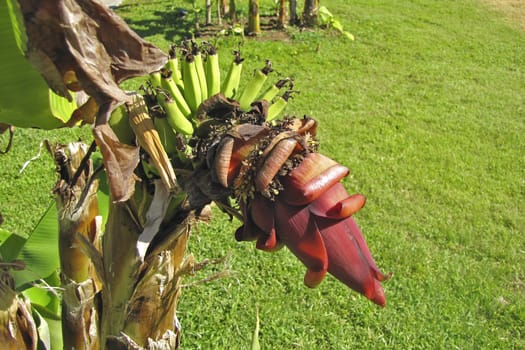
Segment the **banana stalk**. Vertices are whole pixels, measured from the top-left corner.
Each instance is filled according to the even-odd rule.
[[[273,71],[270,59],[266,61],[265,67],[261,69],[256,71],[254,76],[248,83],[244,90],[239,99],[240,108],[245,111],[249,110],[252,102],[253,102],[267,79],[269,72]]]
[[[171,200],[178,203],[180,197],[169,192],[161,181],[156,180],[154,198],[149,195],[145,183],[137,183],[135,195],[127,203],[111,203],[102,246],[105,282],[102,299],[101,342],[106,349],[123,348],[143,348],[178,349],[180,340],[180,327],[176,314],[176,309],[181,287],[180,277],[188,271],[188,265],[193,261],[185,259],[189,230],[195,218],[192,213],[169,212]]]

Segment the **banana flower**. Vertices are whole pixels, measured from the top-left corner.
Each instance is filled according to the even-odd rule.
[[[349,196],[346,190],[339,181],[349,173],[347,168],[318,153],[309,153],[295,169],[281,180],[284,188],[273,201],[258,193],[252,197],[240,202],[244,223],[236,232],[236,239],[240,241],[257,239],[256,248],[270,252],[284,245],[308,268],[303,282],[309,287],[316,287],[328,272],[352,289],[362,294],[375,303],[381,306],[386,306],[386,298],[380,282],[390,278],[380,271],[371,255],[362,233],[351,216],[365,204],[365,197],[359,194]]]

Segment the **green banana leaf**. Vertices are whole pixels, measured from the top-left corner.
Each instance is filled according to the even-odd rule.
[[[26,284],[49,276],[54,272],[58,270],[60,265],[59,261],[58,242],[58,224],[57,211],[54,202],[49,204],[45,213],[25,243],[16,259],[23,260],[26,265],[26,269],[19,271],[13,271],[12,274],[15,280],[16,288],[20,290]]]
[[[48,277],[44,279],[45,284],[37,285],[28,289],[24,290],[23,295],[30,300],[32,308],[32,313],[36,324],[39,337],[38,349],[47,350],[63,348],[61,318],[61,299],[57,292],[51,289],[60,287],[60,280],[57,270]]]
[[[54,202],[49,205],[49,207],[39,222],[16,258],[25,262],[26,266],[26,270],[17,271],[13,271],[13,274],[18,290],[26,284],[40,279],[50,275],[59,269],[58,234],[59,229],[58,224],[57,211]],[[99,211],[103,218],[103,225],[105,225],[109,204],[109,194],[103,190],[100,190],[97,195],[99,202]],[[107,187],[105,186],[107,192]]]
[[[54,271],[51,275],[43,279],[44,283],[38,284],[23,291],[24,296],[30,300],[32,305],[43,317],[57,320],[61,320],[60,307],[60,298],[57,291],[52,288],[60,288],[60,280],[58,272]]]
[[[0,257],[2,261],[7,262],[11,262],[16,259],[19,253],[23,247],[28,237],[24,237],[15,233],[12,233],[4,229],[0,229]]]
[[[63,321],[44,317],[36,310],[33,307],[32,311],[33,317],[37,326],[38,338],[37,350],[46,350],[63,349],[62,329],[61,322]]]
[[[5,261],[10,261],[17,259],[24,261],[26,265],[26,269],[21,271],[12,271],[14,276],[17,289],[22,290],[25,284],[50,276],[60,268],[58,245],[58,235],[59,229],[57,209],[53,200],[48,206],[46,211],[28,238],[22,237],[16,234],[8,234],[0,229],[0,253]],[[99,213],[103,219],[102,226],[106,224],[109,208],[109,188],[104,171],[99,178],[99,190],[97,194]],[[94,152],[91,158],[95,167],[102,164],[102,155],[98,152]]]
[[[32,127],[44,129],[55,129],[63,126],[77,107],[74,94],[72,94],[74,100],[70,102],[65,98],[59,96],[49,89],[44,79],[24,56],[27,49],[27,40],[23,22],[20,18],[19,4],[13,0],[0,0],[0,75],[2,79],[0,86],[0,122],[20,127]]]

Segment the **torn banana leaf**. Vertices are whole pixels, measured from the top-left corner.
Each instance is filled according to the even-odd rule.
[[[23,24],[19,19],[21,15],[17,3],[11,0],[0,1],[0,35],[2,42],[0,53],[0,75],[2,79],[0,86],[0,122],[20,127],[31,127],[45,129],[53,129],[61,127],[68,121],[72,113],[77,107],[74,92],[71,96],[71,101],[63,97],[59,96],[49,89],[46,82],[40,74],[24,56],[24,51],[27,46],[27,38]]]

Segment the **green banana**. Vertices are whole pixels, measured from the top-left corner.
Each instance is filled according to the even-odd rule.
[[[199,79],[197,71],[194,57],[191,53],[187,53],[183,62],[182,63],[182,74],[184,85],[184,96],[186,101],[192,112],[195,112],[201,103],[202,101],[202,96]]]
[[[232,99],[237,92],[240,80],[242,69],[242,64],[243,60],[240,55],[240,51],[234,51],[234,59],[232,63],[225,79],[222,86],[221,91],[225,96]]]
[[[207,100],[208,96],[208,91],[206,77],[203,62],[201,51],[198,47],[195,42],[192,42],[192,53],[194,58],[196,70],[200,87],[201,95],[201,101]]]
[[[173,79],[173,72],[168,70],[163,70],[161,74],[161,88],[167,91],[175,101],[180,110],[185,117],[189,117],[191,114],[191,109],[186,100],[183,94],[177,86],[177,85]]]
[[[289,78],[283,78],[285,79],[281,79],[269,87],[261,96],[258,100],[265,100],[269,102],[272,102],[275,96],[279,93],[280,89],[284,87],[285,85],[291,81],[291,79]]]
[[[248,82],[239,99],[240,108],[245,111],[249,110],[252,102],[253,102],[267,79],[269,72],[273,71],[271,61],[266,59],[265,67],[261,69],[256,71],[254,77]]]
[[[114,110],[111,114],[110,118],[108,122],[109,125],[117,136],[121,143],[130,145],[135,144],[136,140],[136,136],[132,129],[129,121],[128,112],[125,105],[121,105]]]
[[[154,120],[154,124],[157,131],[162,144],[167,154],[171,156],[177,152],[177,142],[176,135],[167,118],[156,117]]]
[[[289,100],[292,96],[293,90],[287,90],[282,96],[278,96],[274,102],[269,106],[266,119],[268,122],[273,120],[283,111],[287,104]]]
[[[149,78],[149,80],[151,84],[154,88],[161,88],[161,74],[158,70],[157,72],[154,72],[150,73]]]
[[[169,98],[164,101],[163,106],[165,110],[166,114],[166,118],[169,124],[175,131],[185,135],[193,135],[193,127],[192,123],[188,120],[180,110],[177,104],[173,98]]]
[[[207,82],[208,94],[208,98],[220,92],[220,76],[219,57],[217,53],[215,48],[211,45],[208,49],[206,62],[205,63],[205,71]]]
[[[165,66],[165,68],[166,68],[171,71],[173,80],[179,89],[182,91],[184,90],[184,86],[180,70],[178,57],[176,55],[176,49],[174,45],[172,45],[169,50],[169,58]]]

